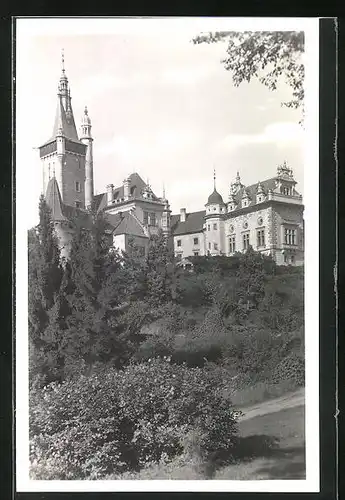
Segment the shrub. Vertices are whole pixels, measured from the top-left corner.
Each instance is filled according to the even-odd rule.
[[[294,381],[297,386],[303,386],[305,382],[305,363],[304,358],[297,354],[293,352],[289,354],[289,355],[282,359],[273,372],[272,380],[277,383],[284,380],[288,379]]]
[[[44,389],[32,388],[30,399],[30,456],[32,464],[32,474],[38,479],[86,479],[104,477],[108,474],[119,474],[127,470],[136,470],[148,463],[159,461],[163,455],[171,457],[181,454],[192,431],[198,436],[198,448],[203,455],[218,450],[231,448],[237,429],[237,414],[233,409],[230,401],[224,399],[223,395],[226,384],[215,370],[207,368],[188,368],[184,365],[175,365],[166,360],[156,359],[146,363],[134,364],[121,371],[112,369],[58,385],[52,384]]]

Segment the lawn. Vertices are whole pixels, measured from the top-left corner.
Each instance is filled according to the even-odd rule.
[[[238,463],[219,468],[213,475],[213,479],[242,480],[275,479],[305,479],[305,433],[304,406],[299,406],[245,420],[240,423],[241,451],[237,459]]]
[[[153,465],[135,474],[127,474],[120,477],[108,477],[108,479],[123,479],[154,480],[158,479],[173,480],[201,480],[205,479],[230,480],[291,479],[305,479],[305,441],[304,404],[243,420],[239,424],[239,435],[236,456],[228,457],[223,457],[215,463],[204,464],[192,462],[188,463],[179,458],[168,464]]]

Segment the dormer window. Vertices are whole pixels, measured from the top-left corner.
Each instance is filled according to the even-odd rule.
[[[281,189],[281,193],[287,196],[291,195],[292,193],[291,187],[285,186],[284,185]]]

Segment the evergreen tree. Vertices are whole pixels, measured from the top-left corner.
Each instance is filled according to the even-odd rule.
[[[31,375],[34,376],[39,373],[43,376],[48,374],[52,366],[57,370],[57,364],[55,360],[54,347],[52,343],[51,332],[48,332],[52,320],[56,315],[56,298],[59,293],[63,272],[60,260],[60,254],[57,237],[55,232],[50,210],[42,195],[39,202],[39,225],[28,232],[28,307],[29,337],[31,348]]]
[[[44,331],[48,324],[49,320],[48,312],[53,307],[56,293],[59,291],[63,272],[60,260],[60,253],[58,243],[53,224],[49,207],[47,205],[43,196],[41,196],[39,204],[39,223],[38,227],[29,231],[28,238],[28,262],[29,266],[28,270],[29,286],[29,328],[30,336],[35,343],[39,343]]]
[[[251,246],[241,257],[237,274],[238,282],[238,287],[239,307],[238,312],[242,312],[242,314],[247,315],[251,309],[256,309],[260,301],[264,295],[266,277],[265,266],[265,257],[261,254],[254,251]]]
[[[152,306],[157,306],[165,304],[175,299],[177,291],[176,276],[173,253],[167,243],[166,238],[162,231],[160,230],[157,235],[152,235],[150,238],[148,253],[146,262],[147,268],[147,288],[148,298]]]
[[[121,336],[121,325],[119,321],[121,299],[120,288],[117,282],[118,275],[121,267],[121,260],[118,254],[110,248],[107,232],[107,221],[101,213],[96,214],[90,213],[88,226],[80,219],[75,221],[75,232],[72,242],[69,263],[70,274],[69,283],[70,292],[67,296],[71,314],[67,318],[67,327],[64,333],[61,346],[65,359],[65,370],[67,376],[78,371],[90,367],[97,362],[106,362],[120,358],[126,349],[126,342]]]

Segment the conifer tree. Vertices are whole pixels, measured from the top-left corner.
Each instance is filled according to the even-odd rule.
[[[90,211],[88,224],[80,220],[75,220],[75,231],[72,243],[69,261],[70,277],[70,292],[67,297],[71,313],[67,318],[67,327],[62,340],[62,348],[65,358],[66,374],[78,371],[76,367],[78,364],[80,370],[91,367],[94,363],[113,360],[121,356],[126,349],[125,343],[121,336],[121,326],[118,320],[121,299],[117,278],[121,263],[119,255],[111,249],[108,235],[106,218],[101,213],[95,214]]]
[[[51,217],[51,212],[42,194],[39,203],[39,225],[35,228],[29,231],[28,237],[29,289],[29,330],[30,336],[35,344],[39,344],[49,321],[48,311],[53,307],[56,294],[59,290],[62,277],[62,268],[60,260],[60,253],[57,239]]]
[[[152,235],[150,239],[148,253],[146,262],[147,268],[147,288],[149,301],[151,302],[152,306],[158,306],[171,301],[176,298],[177,289],[176,284],[176,278],[173,254],[167,243],[164,233],[160,230],[157,235]]]
[[[39,374],[44,381],[56,378],[59,371],[59,364],[57,357],[55,329],[52,324],[57,320],[59,309],[55,299],[59,295],[63,271],[60,260],[60,254],[57,237],[55,232],[50,210],[42,195],[39,202],[39,225],[28,232],[28,314],[30,350],[30,371],[31,379]]]
[[[254,251],[251,246],[240,258],[239,268],[237,273],[238,283],[238,294],[241,308],[246,314],[252,308],[257,308],[264,295],[265,285],[267,274],[266,270],[270,267],[270,259],[266,259],[263,255]]]

